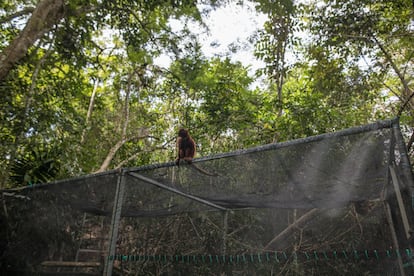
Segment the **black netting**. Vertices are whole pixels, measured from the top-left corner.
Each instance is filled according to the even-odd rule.
[[[339,132],[198,159],[192,165],[182,164],[178,167],[171,163],[116,171],[20,190],[3,191],[3,210],[0,217],[6,226],[2,231],[2,245],[6,248],[1,258],[3,271],[16,271],[20,264],[27,271],[74,272],[88,272],[145,275],[219,275],[260,275],[264,274],[299,275],[397,275],[412,273],[411,229],[413,218],[411,193],[412,175],[396,121],[387,121]],[[86,261],[99,263],[98,267],[78,268]],[[99,248],[99,254],[92,254]]]
[[[42,261],[53,260],[68,260],[75,261],[78,257],[78,248],[94,248],[98,245],[105,249],[107,245],[116,185],[117,173],[106,173],[105,174],[63,181],[52,184],[36,186],[16,191],[11,190],[2,192],[1,233],[1,268],[5,276],[12,272],[26,273],[30,275],[35,271]]]
[[[147,170],[139,170],[138,173],[165,184],[198,196],[228,208],[265,207],[286,208],[341,207],[351,201],[367,200],[377,198],[387,182],[386,178],[389,158],[390,129],[380,130],[304,143],[289,146],[272,148],[219,158],[208,159],[194,164],[203,171],[200,171],[193,166],[165,167]]]

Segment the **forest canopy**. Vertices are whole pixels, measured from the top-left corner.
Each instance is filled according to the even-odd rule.
[[[23,186],[111,169],[175,160],[175,135],[179,127],[187,127],[196,141],[198,156],[310,136],[400,115],[409,151],[413,159],[414,125],[413,71],[414,51],[414,5],[410,0],[374,0],[302,1],[276,0],[237,1],[238,5],[254,7],[254,12],[265,16],[266,20],[247,41],[235,41],[225,55],[209,57],[202,51],[202,42],[192,26],[208,30],[206,16],[213,11],[224,7],[232,1],[201,0],[174,1],[118,0],[9,0],[0,2],[0,81],[1,159],[0,188]],[[234,60],[231,56],[247,46],[264,66],[253,71],[250,66]],[[168,56],[172,62],[164,67],[155,61],[162,56]],[[172,20],[181,22],[182,28],[172,28]]]

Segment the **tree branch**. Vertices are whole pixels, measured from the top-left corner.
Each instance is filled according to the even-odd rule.
[[[14,65],[26,55],[28,50],[34,43],[39,38],[62,19],[64,15],[64,0],[41,0],[34,10],[24,29],[20,33],[0,54],[0,81],[4,80]]]
[[[403,105],[404,109],[408,103],[409,105],[411,100],[413,95],[411,90],[408,85],[408,81],[407,81],[402,73],[394,62],[390,54],[385,48],[379,40],[373,35],[372,36],[372,37],[374,41],[380,49],[381,51],[384,55],[387,61],[391,66],[396,74],[400,80],[402,85],[403,85],[403,97],[408,99],[407,100]],[[402,113],[402,108],[401,111]]]
[[[115,144],[109,151],[104,161],[101,166],[95,173],[104,172],[109,166],[114,157],[117,152],[125,143],[142,139],[149,137],[148,133],[143,133],[145,134],[136,135],[129,138],[122,139]],[[141,131],[146,132],[146,129]]]
[[[410,151],[412,146],[414,143],[414,129],[413,132],[407,144],[407,152],[408,152]]]
[[[32,7],[27,7],[22,10],[17,12],[10,15],[7,15],[1,18],[0,19],[0,24],[5,24],[3,23],[9,22],[14,19],[31,13],[36,9]]]
[[[401,107],[397,115],[398,117],[401,116],[402,113],[406,107],[410,102],[411,100],[414,96],[414,92],[411,93],[411,94],[405,101]]]
[[[293,223],[286,228],[271,240],[264,248],[264,250],[268,250],[272,244],[273,244],[281,239],[285,238],[288,235],[296,228],[305,223],[311,219],[316,215],[317,215],[320,210],[315,208],[309,211],[302,216]]]
[[[124,165],[125,164],[132,160],[136,159],[140,154],[145,153],[154,152],[158,150],[164,150],[167,148],[164,145],[162,146],[156,147],[152,149],[141,151],[135,153],[126,159],[120,162],[115,168],[116,169],[122,168]],[[149,139],[149,136],[148,137]]]
[[[80,143],[81,145],[84,143],[87,130],[90,125],[90,121],[91,119],[94,106],[95,99],[97,90],[99,84],[99,80],[95,80],[94,83],[93,92],[92,90],[92,95],[91,95],[88,109],[86,119],[86,123],[85,127],[82,132]]]

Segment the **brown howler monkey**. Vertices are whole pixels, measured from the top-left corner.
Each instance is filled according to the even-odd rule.
[[[176,146],[177,144],[177,154],[176,165],[179,166],[181,160],[185,161],[197,170],[202,173],[211,176],[217,176],[217,174],[213,173],[211,173],[199,167],[192,163],[192,159],[194,158],[196,151],[196,146],[195,142],[186,129],[182,128],[181,128],[178,133],[177,141]]]
[[[181,158],[189,164],[191,164],[196,152],[196,146],[194,141],[190,135],[189,134],[188,130],[181,128],[178,133],[177,142],[177,154],[176,165],[179,165]]]

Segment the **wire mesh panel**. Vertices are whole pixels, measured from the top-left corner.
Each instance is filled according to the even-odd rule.
[[[101,222],[102,242],[100,246],[105,263],[105,270],[101,267],[95,270],[105,274],[164,275],[333,275],[409,275],[412,271],[412,234],[413,216],[411,198],[413,183],[412,174],[397,121],[386,121],[323,135],[197,159],[191,165],[159,164],[71,180],[33,189],[28,189],[9,195],[3,194],[2,201],[6,207],[0,216],[7,226],[1,241],[6,244],[8,256],[1,258],[12,264],[18,260],[28,266],[36,267],[44,260],[80,260],[81,245],[86,245],[81,229],[95,230],[93,223],[84,227],[86,215],[96,223]],[[39,246],[26,236],[33,228],[44,246],[35,257],[22,250],[24,245]],[[94,272],[90,269],[82,272]]]
[[[399,275],[410,265],[411,251],[408,241],[402,246],[404,229],[399,226],[401,214],[395,195],[395,189],[390,178],[389,169],[399,151],[396,145],[394,131],[389,124],[378,124],[330,135],[326,135],[195,160],[193,165],[174,166],[170,164],[133,169],[129,171],[128,189],[123,208],[130,211],[132,206],[141,211],[121,219],[120,239],[124,241],[113,258],[118,268],[144,275],[149,273],[162,274],[187,273],[195,275],[207,273],[252,275],[266,273],[302,275],[329,275],[333,273],[353,275],[363,274],[370,275]],[[406,207],[410,207],[409,197],[403,200]],[[177,191],[197,198],[191,199],[177,193]],[[145,203],[138,198],[144,198],[150,201]],[[401,194],[409,194],[408,189]]]
[[[108,241],[107,233],[109,228],[117,174],[113,173],[105,173],[105,174],[62,181],[51,184],[36,186],[20,190],[8,191],[3,191],[2,195],[1,230],[2,251],[1,258],[1,268],[5,275],[18,272],[30,274],[42,272],[46,273],[67,272],[79,273],[81,271],[98,272],[102,269],[98,267],[88,267],[80,270],[73,266],[74,263],[87,260],[91,263],[99,263],[101,258],[105,255]],[[48,264],[43,268],[42,263]],[[64,267],[55,268],[59,265]]]

